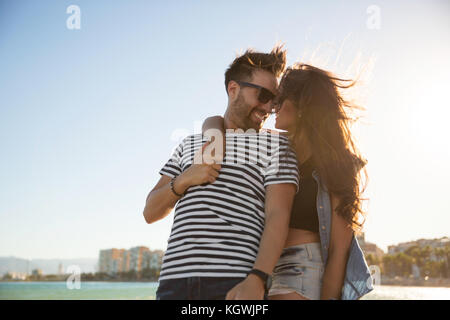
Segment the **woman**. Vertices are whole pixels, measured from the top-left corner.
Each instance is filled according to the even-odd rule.
[[[346,278],[346,271],[352,245],[356,240],[353,233],[360,231],[362,224],[359,219],[362,215],[360,192],[360,168],[365,164],[354,145],[348,125],[345,107],[352,107],[342,98],[339,89],[352,87],[354,82],[344,86],[345,81],[336,77],[325,71],[303,63],[287,70],[280,83],[280,94],[276,102],[276,128],[287,130],[291,142],[297,154],[301,177],[301,191],[296,195],[291,216],[289,233],[283,252],[274,270],[272,286],[269,292],[270,299],[340,299]],[[365,283],[368,275],[363,255],[359,252],[363,260],[359,260],[359,270]],[[324,207],[322,201],[328,202],[331,210],[322,213]]]
[[[276,129],[286,130],[292,145],[297,154],[299,171],[301,176],[300,189],[294,200],[287,239],[285,246],[278,262],[273,271],[271,288],[268,293],[269,299],[357,299],[372,290],[372,281],[369,270],[355,236],[362,226],[360,219],[364,214],[361,207],[360,188],[360,170],[365,164],[353,143],[344,107],[352,107],[341,97],[340,89],[352,87],[354,83],[342,84],[349,80],[342,80],[323,70],[304,64],[300,64],[287,69],[280,82],[280,92],[274,104],[276,113]],[[204,129],[211,126],[205,124]]]

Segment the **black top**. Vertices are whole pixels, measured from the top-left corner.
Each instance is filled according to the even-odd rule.
[[[319,232],[319,225],[316,201],[318,186],[312,175],[314,165],[311,157],[300,166],[299,167],[300,178],[299,187],[299,191],[295,196],[291,214],[290,223],[289,227],[292,228],[308,230],[314,232]]]

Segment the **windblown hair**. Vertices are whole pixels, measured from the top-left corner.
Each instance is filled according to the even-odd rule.
[[[270,53],[264,53],[256,52],[251,49],[249,49],[242,55],[236,58],[229,66],[225,73],[225,88],[227,91],[228,84],[231,80],[240,81],[249,81],[252,77],[254,71],[260,69],[267,71],[271,73],[278,78],[286,68],[286,51],[282,49],[282,45],[278,46],[275,46]]]
[[[352,119],[347,116],[346,109],[363,109],[348,102],[342,97],[340,90],[352,87],[357,82],[338,78],[329,72],[306,64],[298,64],[287,69],[280,82],[280,95],[277,102],[281,105],[284,99],[288,99],[294,104],[300,117],[296,117],[296,129],[290,139],[294,149],[301,150],[302,146],[296,146],[297,138],[301,133],[305,138],[312,153],[312,159],[329,193],[335,195],[340,201],[336,209],[337,213],[345,219],[354,232],[359,233],[364,223],[365,214],[362,209],[362,200],[361,195],[366,187],[360,189],[361,179],[361,170],[368,162],[362,158],[354,143],[349,127],[349,123]],[[367,183],[367,173],[364,167],[365,181]]]

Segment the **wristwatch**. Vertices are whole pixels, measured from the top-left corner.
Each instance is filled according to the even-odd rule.
[[[266,287],[269,277],[270,276],[266,273],[258,269],[253,268],[249,273],[250,274],[254,274],[260,278],[263,282],[265,287]]]

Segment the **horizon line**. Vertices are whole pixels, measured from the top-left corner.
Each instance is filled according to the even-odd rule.
[[[18,256],[10,255],[0,255],[0,258],[16,258],[26,260],[68,260],[89,259],[98,259],[99,257],[90,257],[68,258],[23,258]],[[396,244],[389,245],[386,247],[392,246],[396,246],[405,243],[414,242],[422,240],[437,240],[446,238],[450,240],[450,236],[441,236],[443,237],[429,238],[418,238],[414,240],[410,240],[396,243]],[[152,251],[159,250],[165,252],[166,250],[160,248],[152,249],[146,246],[142,245],[137,245],[139,246],[134,246],[130,248],[142,247],[146,247],[148,248]],[[365,240],[365,242],[371,243],[376,245],[379,248],[384,251],[384,250],[379,247],[379,245],[374,242]],[[123,248],[117,248],[111,247],[113,248],[99,249],[98,251],[104,250],[117,249],[121,249]],[[125,250],[130,250],[128,249],[123,249]]]

